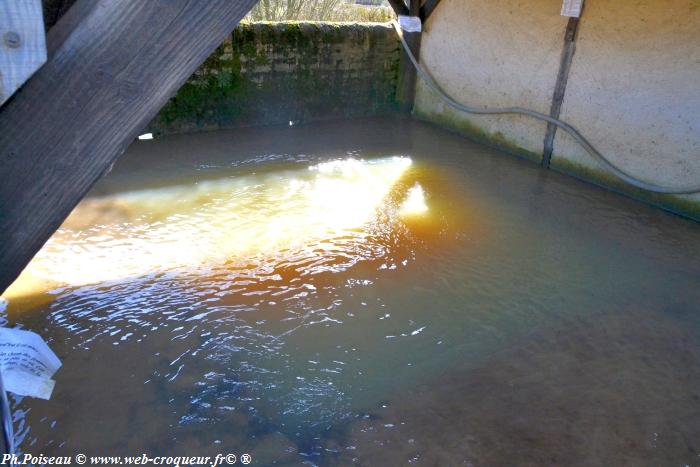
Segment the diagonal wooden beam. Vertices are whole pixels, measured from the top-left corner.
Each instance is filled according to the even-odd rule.
[[[81,0],[73,7],[78,14],[68,15],[56,25],[59,44],[48,44],[49,60],[0,111],[0,293],[6,289],[80,200],[175,92],[231,31],[258,0]]]
[[[409,10],[407,6],[404,2],[403,0],[388,0],[389,3],[392,8],[398,17],[398,15],[407,15],[409,14]]]
[[[0,2],[0,106],[7,100],[46,62],[46,49],[44,25],[42,15],[41,0],[31,0],[13,1],[8,0]]]
[[[440,2],[440,0],[426,0],[423,4],[420,9],[420,16],[421,20],[425,23]]]

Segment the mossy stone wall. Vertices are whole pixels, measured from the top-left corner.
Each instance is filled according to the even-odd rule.
[[[396,110],[396,86],[400,56],[398,40],[390,25],[371,23],[260,22],[241,24],[194,74],[162,110],[149,127],[156,135],[232,127],[274,124],[387,113]]]

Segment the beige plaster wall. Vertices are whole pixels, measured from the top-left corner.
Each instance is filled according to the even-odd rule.
[[[577,46],[566,91],[561,118],[573,124],[591,140],[601,152],[632,174],[659,184],[675,186],[695,184],[700,186],[700,0],[618,0],[614,2],[603,0],[586,0],[585,9],[580,25]],[[552,162],[553,167],[564,166],[567,160],[592,168],[598,166],[568,135],[559,131],[555,140]]]
[[[631,173],[660,184],[700,184],[700,0],[586,0],[561,117],[581,130],[604,154]],[[560,16],[561,0],[442,0],[424,27],[421,51],[421,62],[450,95],[465,104],[495,107],[516,105],[549,113],[562,50],[567,19]],[[418,83],[414,111],[416,115],[460,130],[492,144],[500,145],[538,160],[542,155],[545,125],[523,117],[484,117],[466,116],[446,108],[422,83]],[[555,140],[552,167],[580,176],[676,211],[700,218],[700,196],[661,197],[627,189],[610,177],[570,138],[559,131]]]
[[[421,61],[447,93],[464,104],[495,107],[518,105],[548,113],[558,70],[566,19],[560,16],[561,0],[442,0],[424,27],[421,48]],[[497,117],[469,116],[451,111],[420,81],[417,85],[415,109],[417,115],[442,122],[469,132],[484,132],[481,136],[494,138],[500,143],[522,149],[536,157],[542,150],[546,125],[524,117],[513,116]]]

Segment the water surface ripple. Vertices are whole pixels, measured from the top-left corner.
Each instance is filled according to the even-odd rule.
[[[698,225],[499,153],[423,124],[403,120],[373,119],[290,128],[252,129],[173,137],[134,144],[107,177],[83,200],[6,294],[8,321],[44,335],[63,362],[51,401],[13,398],[20,451],[37,454],[194,455],[250,452],[258,465],[398,465],[699,465],[700,459],[700,231]]]

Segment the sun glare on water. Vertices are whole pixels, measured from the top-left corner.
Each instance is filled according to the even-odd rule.
[[[375,160],[344,159],[321,163],[303,169],[254,174],[168,187],[121,193],[107,197],[87,199],[82,202],[33,260],[20,277],[4,295],[6,299],[59,287],[92,284],[159,272],[205,267],[234,259],[244,260],[302,248],[313,242],[341,237],[348,232],[361,228],[376,217],[377,210],[412,162],[408,157],[389,157]],[[428,211],[422,187],[417,184],[410,188],[398,211],[402,215],[422,214]]]
[[[420,184],[417,183],[409,189],[406,197],[400,208],[400,213],[405,216],[424,214],[428,211],[428,207],[426,203],[424,190]]]

